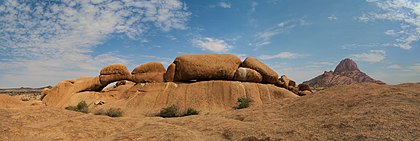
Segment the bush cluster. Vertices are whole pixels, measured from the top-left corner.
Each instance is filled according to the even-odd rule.
[[[195,109],[193,108],[188,108],[186,112],[185,113],[180,115],[179,113],[178,115],[178,110],[179,108],[175,105],[171,105],[169,106],[161,109],[159,114],[157,115],[164,118],[179,117],[183,116],[198,115],[199,113],[200,112]]]
[[[101,109],[95,112],[94,114],[97,115],[106,115],[112,117],[121,117],[123,113],[121,110],[122,109],[116,108],[108,108],[110,109],[106,110]]]
[[[65,107],[65,109],[75,111],[84,113],[88,113],[88,106],[86,102],[84,101],[82,101],[78,103],[77,106],[71,106]]]
[[[122,112],[121,109],[114,108],[110,108],[106,110],[101,109],[96,111],[94,114],[97,115],[106,115],[112,117],[118,117],[122,116]],[[78,103],[77,106],[71,106],[65,107],[66,110],[70,110],[84,113],[88,113],[88,106],[86,102],[84,101],[82,101]]]

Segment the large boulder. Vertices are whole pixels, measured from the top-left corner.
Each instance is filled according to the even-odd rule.
[[[263,79],[261,74],[254,70],[253,69],[240,67],[236,72],[233,80],[238,81],[247,82],[251,82],[260,83],[262,80]]]
[[[176,65],[173,63],[169,65],[166,72],[164,76],[165,81],[168,82],[173,82],[174,80]]]
[[[128,70],[126,66],[123,64],[113,64],[106,66],[102,69],[101,68],[99,79],[100,77],[100,82],[101,84],[106,86],[107,85],[110,83],[115,82],[121,80],[131,80],[131,75]]]
[[[137,83],[156,82],[164,82],[164,75],[166,71],[163,65],[159,62],[151,62],[149,63],[143,64],[139,66],[138,66],[131,72],[132,78],[133,76],[132,80]]]
[[[243,67],[250,68],[255,70],[261,74],[263,78],[262,82],[264,83],[268,83],[275,84],[277,83],[278,75],[276,72],[266,65],[255,58],[251,57],[248,57],[242,62],[241,67]]]
[[[299,84],[298,87],[299,91],[307,91],[305,90],[312,92],[313,92],[308,84]]]
[[[46,105],[63,106],[69,103],[70,102],[69,100],[74,94],[82,92],[90,91],[94,93],[98,93],[94,91],[101,91],[106,85],[101,84],[99,76],[95,76],[97,77],[82,77],[75,80],[64,80],[60,82],[55,86],[46,92],[45,96],[42,100]]]
[[[241,63],[241,60],[237,57],[233,55],[229,54],[191,54],[187,55],[178,56],[173,62],[176,67],[175,72],[174,81],[180,81],[203,80],[233,80],[236,71]]]

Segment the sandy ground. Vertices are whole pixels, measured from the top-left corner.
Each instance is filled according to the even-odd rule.
[[[219,113],[175,118],[145,117],[130,117],[126,116],[115,118],[90,114],[86,114],[60,109],[43,106],[35,101],[20,102],[16,97],[15,101],[10,97],[0,96],[0,140],[183,140],[243,140],[247,141],[264,140],[420,140],[420,84],[381,85],[373,84],[354,84],[347,86],[338,86],[327,89],[308,96],[278,100],[271,103],[239,110],[232,110]]]

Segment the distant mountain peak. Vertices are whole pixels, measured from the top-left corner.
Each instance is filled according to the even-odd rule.
[[[336,67],[334,71],[334,74],[339,74],[349,72],[356,71],[360,72],[360,71],[357,65],[353,60],[349,58],[344,58],[346,59],[341,60],[339,64]]]
[[[308,81],[302,83],[307,84],[312,87],[328,87],[338,85],[346,85],[354,83],[369,82],[375,83],[384,84],[383,82],[374,79],[369,76],[361,71],[360,70],[357,65],[356,62],[349,58],[345,58],[337,65],[334,71],[326,71],[322,74]]]

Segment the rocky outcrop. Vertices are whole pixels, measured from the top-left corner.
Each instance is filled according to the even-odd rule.
[[[241,60],[237,57],[233,55],[229,54],[191,54],[187,55],[178,56],[173,62],[176,67],[175,72],[174,81],[179,82],[184,82],[194,80],[232,80],[236,71],[241,63]]]
[[[369,82],[373,83],[386,84],[378,80],[376,80],[367,75],[359,69],[356,63],[352,60],[348,58],[347,58],[343,60],[342,60],[335,69],[334,71],[326,71],[321,75],[318,76],[308,81],[303,82],[303,83],[316,88],[324,87],[328,87],[338,85],[348,85],[354,83]]]
[[[201,111],[199,113],[213,113],[228,110],[235,106],[238,98],[243,97],[247,97],[253,99],[253,106],[257,106],[277,99],[286,98],[293,98],[298,96],[284,88],[280,88],[273,85],[247,82],[229,81],[200,81],[202,82],[190,83],[176,83],[172,82],[158,83],[138,83],[133,86],[127,87],[123,89],[113,88],[118,90],[111,89],[104,92],[88,92],[68,93],[68,91],[59,92],[58,90],[65,90],[70,88],[68,83],[61,83],[52,89],[52,93],[47,95],[43,102],[48,106],[63,108],[70,105],[77,105],[77,103],[83,100],[89,104],[99,100],[108,101],[102,106],[107,107],[115,107],[123,109],[125,112],[133,114],[152,115],[158,112],[161,108],[176,104],[181,110],[185,110],[190,107]],[[94,106],[90,108],[104,108]]]
[[[254,99],[253,105],[260,105],[275,99],[296,97],[299,91],[295,86],[296,85],[283,74],[281,81],[277,78],[278,74],[266,65],[254,58],[249,57],[243,62],[236,56],[228,54],[201,54],[197,55],[184,55],[177,57],[166,71],[164,67],[160,62],[153,62],[140,65],[135,68],[130,74],[127,68],[122,64],[114,64],[104,67],[100,72],[99,76],[79,78],[75,80],[64,80],[51,89],[47,91],[43,100],[44,105],[63,108],[70,105],[74,105],[83,100],[91,104],[93,109],[100,105],[103,108],[108,106],[122,109],[130,113],[153,114],[157,112],[162,108],[174,104],[184,110],[191,107],[199,110],[202,112],[217,112],[230,109],[237,104],[237,99],[242,97]],[[117,82],[115,86],[105,87],[112,82]],[[107,101],[100,104],[96,101]],[[279,84],[285,88],[278,87]]]
[[[265,83],[275,84],[277,83],[278,75],[276,72],[266,65],[255,58],[253,57],[248,57],[242,62],[241,67],[250,68],[255,70],[260,73],[263,77],[263,78],[262,82]]]

